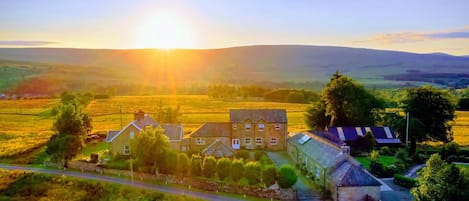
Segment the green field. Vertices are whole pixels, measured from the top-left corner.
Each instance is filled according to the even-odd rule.
[[[200,95],[183,95],[175,96],[161,95],[159,96],[119,96],[108,99],[101,99],[93,100],[88,106],[86,110],[91,114],[93,121],[93,132],[105,132],[111,129],[120,129],[120,107],[122,107],[122,118],[124,126],[133,119],[133,112],[137,110],[141,109],[148,113],[153,114],[157,112],[160,101],[165,105],[175,106],[180,105],[182,113],[182,121],[187,134],[206,122],[225,122],[229,121],[229,109],[237,109],[241,108],[252,109],[282,108],[287,110],[289,131],[292,132],[307,129],[303,121],[303,114],[306,104],[300,104],[254,101],[225,101],[208,98],[208,96]],[[32,148],[43,145],[48,139],[52,133],[51,129],[54,118],[50,113],[51,108],[59,103],[58,99],[39,99],[35,100],[0,100],[0,142],[2,145],[0,148],[0,158],[19,154],[26,152]],[[462,112],[458,111],[456,121],[453,127],[455,141],[463,146],[469,146],[469,112]]]
[[[381,156],[378,158],[378,162],[382,163],[384,167],[386,167],[390,165],[394,164],[394,163],[396,159],[394,156]],[[363,166],[364,167],[369,170],[370,169],[371,159],[369,156],[363,156],[359,157],[354,157],[356,160],[360,162]]]

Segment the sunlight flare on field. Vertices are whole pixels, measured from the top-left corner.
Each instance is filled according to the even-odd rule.
[[[177,15],[168,13],[162,13],[155,15],[146,17],[140,24],[136,31],[136,46],[140,48],[157,48],[161,49],[184,48],[193,48],[195,45],[195,31],[192,26],[187,19]]]

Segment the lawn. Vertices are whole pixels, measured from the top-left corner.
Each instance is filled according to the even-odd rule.
[[[396,159],[394,156],[381,156],[378,158],[378,162],[382,163],[384,167],[386,167],[390,165],[394,164],[394,163]],[[362,164],[365,168],[369,170],[370,169],[371,159],[369,156],[363,156],[359,157],[353,157]]]

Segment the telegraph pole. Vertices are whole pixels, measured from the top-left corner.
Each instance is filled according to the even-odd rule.
[[[411,113],[407,112],[407,116],[406,127],[406,148],[408,148],[408,142],[409,128],[409,124],[410,114]]]

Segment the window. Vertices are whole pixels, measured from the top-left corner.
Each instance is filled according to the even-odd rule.
[[[246,131],[250,131],[251,129],[251,123],[246,123],[245,126]]]
[[[270,144],[274,145],[278,143],[278,142],[277,138],[271,138],[270,143]]]
[[[258,126],[258,130],[260,131],[264,131],[264,124],[263,123],[259,123]]]
[[[196,144],[199,145],[204,145],[204,139],[202,138],[196,138]]]
[[[130,149],[129,145],[124,145],[124,155],[129,155],[130,153]]]
[[[237,128],[237,124],[233,124],[232,126],[233,130],[236,130]]]
[[[251,145],[251,138],[245,138],[244,141],[245,144],[247,145]]]
[[[276,123],[275,125],[275,129],[278,130],[280,130],[280,126],[281,127],[279,123]]]
[[[135,134],[134,131],[130,131],[130,139],[134,139]]]
[[[256,145],[262,145],[263,143],[263,142],[262,138],[256,138],[255,141]]]

